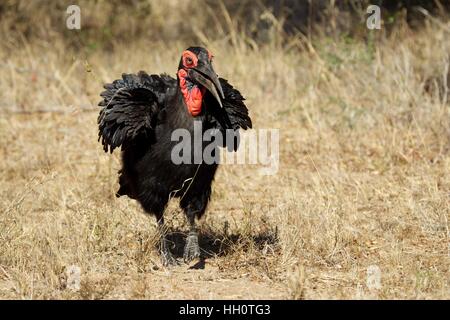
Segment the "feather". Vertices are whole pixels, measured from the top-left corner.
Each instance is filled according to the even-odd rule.
[[[148,136],[148,131],[152,130],[157,123],[158,113],[164,108],[165,102],[169,93],[174,92],[172,87],[176,87],[176,80],[166,75],[148,75],[145,71],[140,71],[137,75],[133,74],[123,74],[121,79],[115,80],[111,83],[103,85],[106,90],[99,95],[104,99],[97,104],[101,107],[97,121],[99,128],[99,141],[101,139],[105,152],[112,151],[119,146],[125,147],[134,139],[141,135]]]
[[[245,99],[238,90],[233,87],[226,79],[219,78],[225,97],[223,104],[223,108],[231,124],[232,129],[237,129],[241,128],[245,130],[252,127],[252,122],[248,114],[248,110],[243,101],[246,100]]]

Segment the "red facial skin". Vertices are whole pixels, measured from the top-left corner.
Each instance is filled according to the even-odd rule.
[[[210,61],[211,61],[213,57],[212,53],[208,50],[207,49],[208,55],[208,57]]]
[[[201,89],[197,86],[193,86],[190,92],[186,83],[187,72],[183,69],[178,70],[178,75],[180,83],[181,91],[188,109],[188,110],[192,116],[196,116],[200,114],[202,109],[202,102],[205,91],[205,88],[202,87]]]
[[[203,97],[205,93],[205,88],[200,88],[196,85],[191,88],[191,90],[188,89],[186,81],[187,73],[186,69],[188,69],[196,67],[198,62],[198,57],[192,52],[187,50],[183,52],[182,57],[183,69],[178,70],[178,74],[180,85],[181,91],[182,93],[189,112],[192,116],[196,116],[200,114],[202,110],[202,103]],[[208,56],[211,61],[212,55],[208,50]]]
[[[198,61],[198,57],[192,52],[187,50],[183,52],[182,57],[184,67],[190,69],[188,68],[193,68],[197,66]]]

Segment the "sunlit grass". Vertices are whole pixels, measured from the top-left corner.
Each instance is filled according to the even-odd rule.
[[[443,85],[448,74],[450,45],[447,29],[433,24],[416,31],[377,40],[370,46],[357,39],[316,37],[311,42],[302,36],[291,36],[288,47],[275,40],[264,45],[253,43],[231,22],[223,31],[230,41],[210,38],[198,31],[197,37],[215,54],[214,68],[245,95],[255,128],[280,128],[280,170],[276,176],[261,176],[256,166],[223,166],[217,173],[211,204],[200,226],[207,257],[205,270],[188,270],[185,265],[168,271],[161,267],[156,248],[156,223],[152,217],[147,217],[133,200],[114,197],[120,156],[105,154],[97,140],[96,107],[103,84],[120,77],[123,72],[175,73],[181,52],[189,44],[175,40],[171,45],[142,38],[128,43],[117,42],[112,50],[98,46],[87,52],[67,48],[65,42],[57,38],[51,42],[22,39],[20,44],[2,43],[0,50],[2,76],[0,80],[0,159],[0,298],[326,298],[449,298],[449,239],[450,145],[448,91]],[[64,287],[65,267],[77,264],[81,269],[81,291],[73,292]],[[366,270],[375,264],[381,269],[382,289],[373,291],[366,286]],[[172,202],[168,209],[173,232],[182,236],[186,227],[181,214]]]

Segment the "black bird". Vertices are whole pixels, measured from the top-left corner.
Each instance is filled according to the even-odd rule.
[[[198,243],[198,234],[195,224],[195,217],[200,218],[204,213],[211,195],[211,185],[218,166],[217,161],[207,163],[203,161],[194,164],[196,148],[192,154],[184,154],[189,148],[183,150],[180,154],[190,160],[179,163],[172,160],[172,150],[180,141],[173,141],[172,134],[176,129],[183,129],[194,136],[195,121],[201,124],[202,132],[219,132],[226,138],[225,131],[252,128],[252,123],[242,96],[227,80],[218,77],[212,66],[212,55],[207,49],[200,47],[191,47],[183,52],[179,65],[176,79],[165,74],[157,75],[149,75],[141,70],[138,74],[123,74],[122,78],[104,86],[106,90],[100,94],[103,99],[98,105],[102,107],[98,118],[99,134],[105,153],[121,146],[122,160],[122,168],[119,172],[119,189],[116,196],[127,195],[141,204],[145,212],[155,215],[161,231],[160,247],[163,263],[167,265],[177,263],[170,251],[164,228],[163,214],[169,200],[173,197],[180,197],[180,206],[186,214],[190,229],[184,250],[184,260],[189,261],[200,256],[200,249]],[[217,156],[219,147],[230,147],[237,151],[237,139],[233,137],[230,141],[211,138],[216,143],[211,154]],[[200,153],[204,151],[210,141],[202,141]],[[188,142],[189,146],[194,146],[194,142]],[[182,146],[187,146],[184,140]]]

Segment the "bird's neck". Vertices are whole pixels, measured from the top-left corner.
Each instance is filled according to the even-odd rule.
[[[187,107],[188,111],[192,116],[196,116],[200,114],[202,110],[202,105],[203,99],[205,92],[205,88],[201,87],[201,88],[197,85],[191,82],[187,75],[187,73],[184,69],[180,69],[178,72],[179,87],[183,97],[183,99]]]

